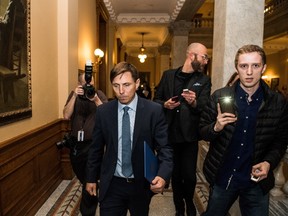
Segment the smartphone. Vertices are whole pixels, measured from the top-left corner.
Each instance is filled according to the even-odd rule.
[[[253,176],[255,175],[251,175],[251,180],[255,182],[258,182],[260,178],[260,176],[258,177]]]
[[[232,97],[220,97],[218,100],[218,101],[220,105],[221,112],[223,113],[225,112],[235,114],[235,109],[234,111],[233,103],[234,101]]]
[[[179,101],[179,97],[177,96],[173,96],[172,99],[172,101],[177,102]]]
[[[188,93],[189,91],[189,89],[183,89],[183,93]]]
[[[259,175],[259,177],[255,177],[255,176],[251,174],[251,180],[257,182],[259,181],[260,177]],[[256,173],[260,172],[260,170],[256,169],[255,173],[256,171]]]

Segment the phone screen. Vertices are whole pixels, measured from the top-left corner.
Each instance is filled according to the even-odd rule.
[[[233,101],[234,101],[232,97],[222,97],[218,99],[218,101],[220,105],[221,112],[223,113],[225,112],[235,114],[235,111],[233,105]]]
[[[188,93],[189,91],[189,89],[183,89],[183,92]]]
[[[172,99],[172,101],[177,102],[179,101],[179,97],[177,96],[173,96]]]

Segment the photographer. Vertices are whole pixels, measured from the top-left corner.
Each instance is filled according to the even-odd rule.
[[[77,177],[84,187],[86,182],[85,178],[85,174],[88,152],[91,143],[92,135],[93,127],[94,129],[96,111],[98,106],[108,101],[107,98],[101,90],[95,90],[93,86],[94,82],[92,75],[92,71],[86,70],[87,67],[85,67],[85,73],[78,73],[78,85],[75,90],[71,92],[68,98],[65,106],[63,112],[64,119],[70,120],[71,128],[71,132],[70,136],[67,141],[68,142],[62,141],[63,145],[70,148],[70,157],[71,163],[73,170]],[[98,198],[90,195],[83,187],[82,190],[82,195],[80,207],[80,211],[83,216],[94,216],[95,214],[98,202]],[[58,146],[59,148],[64,147],[62,146]],[[90,95],[92,91],[93,95]]]

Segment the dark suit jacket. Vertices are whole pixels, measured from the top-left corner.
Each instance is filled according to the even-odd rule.
[[[197,105],[195,109],[184,100],[181,101],[181,105],[179,106],[181,130],[186,142],[190,142],[197,141],[199,136],[198,133],[198,128],[200,117],[200,113],[206,105],[210,96],[211,88],[211,81],[208,76],[201,72],[194,72],[188,84],[185,88],[194,91],[196,94]],[[174,94],[175,74],[181,71],[182,67],[181,68],[168,70],[164,72],[157,89],[154,99],[155,102],[159,103],[164,106],[165,101],[169,100]],[[175,110],[164,109],[169,126],[172,124]]]
[[[144,141],[150,144],[151,148],[157,151],[158,155],[159,165],[158,175],[168,182],[171,176],[173,164],[172,160],[172,148],[168,142],[167,125],[165,116],[160,105],[151,101],[138,97],[138,101],[135,120],[132,149],[132,163],[135,182],[139,191],[150,190],[150,185],[144,176]],[[115,172],[118,153],[118,102],[116,99],[98,107],[97,112],[92,144],[89,154],[87,168],[87,182],[92,183],[100,179],[99,201],[103,200],[108,189]]]

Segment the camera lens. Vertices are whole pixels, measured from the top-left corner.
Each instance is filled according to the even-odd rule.
[[[95,88],[91,85],[86,85],[85,90],[85,96],[89,99],[90,99],[94,98],[95,94]]]

